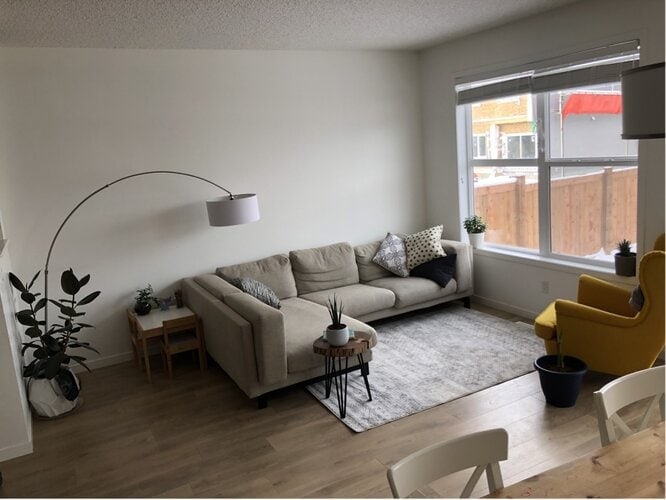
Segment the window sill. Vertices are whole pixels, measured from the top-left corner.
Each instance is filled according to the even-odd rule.
[[[485,257],[511,262],[530,265],[536,267],[578,275],[582,273],[585,273],[615,284],[631,287],[635,286],[638,282],[638,276],[627,277],[616,275],[612,268],[562,260],[518,252],[496,247],[484,246],[483,247],[474,249],[474,254]]]

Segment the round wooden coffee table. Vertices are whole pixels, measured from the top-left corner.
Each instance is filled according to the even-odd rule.
[[[330,397],[331,389],[334,381],[339,411],[342,419],[346,417],[347,395],[347,377],[350,357],[356,355],[365,384],[368,395],[368,400],[372,402],[372,397],[368,379],[369,371],[368,365],[363,358],[363,353],[369,350],[370,346],[369,340],[361,338],[356,338],[350,339],[344,346],[333,346],[321,337],[314,341],[313,346],[314,353],[324,356],[325,366],[325,398]]]

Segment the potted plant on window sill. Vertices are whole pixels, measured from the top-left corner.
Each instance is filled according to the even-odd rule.
[[[484,236],[487,226],[481,217],[477,215],[472,215],[464,219],[463,225],[468,235],[470,243],[474,248],[478,248],[484,244]]]
[[[573,407],[579,394],[583,378],[588,368],[584,361],[576,357],[564,355],[562,349],[563,334],[558,330],[557,335],[557,354],[541,356],[534,361],[534,366],[539,374],[540,384],[547,403],[557,407]]]
[[[20,293],[21,300],[28,306],[15,314],[17,321],[26,328],[25,335],[32,340],[23,343],[22,355],[31,350],[34,358],[23,368],[23,376],[28,378],[28,397],[31,408],[39,417],[54,418],[73,411],[81,402],[79,381],[69,367],[72,361],[90,371],[83,356],[69,354],[69,349],[81,348],[97,352],[89,343],[78,340],[78,333],[93,326],[79,321],[86,313],[79,310],[78,307],[91,303],[101,294],[97,290],[77,300],[77,295],[90,279],[90,274],[78,279],[70,268],[61,274],[61,289],[69,298],[57,300],[49,299],[48,301],[59,309],[61,322],[55,322],[47,328],[44,320],[38,319],[38,313],[47,307],[47,299],[38,297],[42,294],[30,291],[41,272],[37,272],[29,284],[23,283],[14,273],[9,273],[10,284]]]
[[[620,276],[635,276],[636,270],[636,253],[631,251],[631,242],[623,238],[617,245],[618,252],[614,255],[615,269],[616,274]]]

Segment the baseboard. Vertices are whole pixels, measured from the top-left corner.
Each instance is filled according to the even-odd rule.
[[[31,440],[27,442],[0,449],[0,462],[8,460],[29,454],[33,453],[33,444]]]
[[[501,310],[509,313],[528,318],[533,320],[538,316],[539,312],[536,312],[516,307],[512,305],[496,300],[485,297],[474,295],[472,298],[472,302],[474,302]]]
[[[132,352],[121,353],[111,356],[104,357],[92,360],[86,361],[87,366],[92,370],[104,367],[118,364],[132,360],[133,356]],[[87,371],[83,367],[74,363],[69,366],[73,372],[78,373]]]

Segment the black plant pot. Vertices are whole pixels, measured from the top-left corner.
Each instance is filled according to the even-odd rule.
[[[139,315],[145,315],[149,314],[152,308],[151,304],[147,302],[136,302],[134,307],[134,311]]]
[[[615,271],[617,275],[622,276],[635,276],[636,272],[636,254],[632,252],[630,255],[626,256],[621,255],[617,253],[614,255],[615,267]]]
[[[552,405],[558,407],[570,407],[574,406],[580,391],[582,381],[584,376],[587,371],[587,366],[583,360],[570,356],[564,356],[564,361],[565,371],[559,371],[556,369],[557,365],[557,355],[546,355],[538,358],[534,361],[534,367],[538,371],[542,390],[547,402]]]

